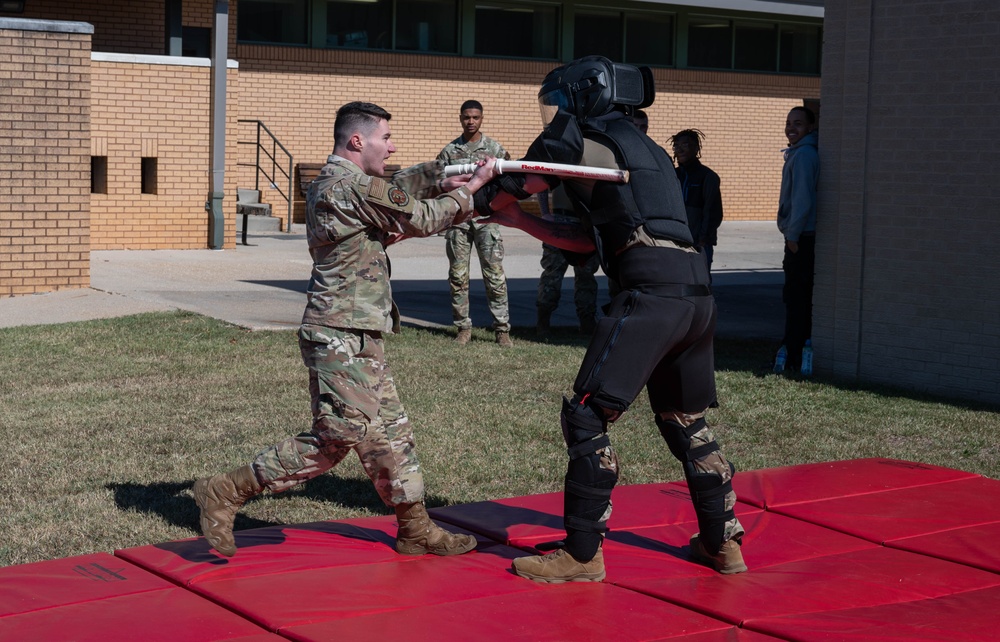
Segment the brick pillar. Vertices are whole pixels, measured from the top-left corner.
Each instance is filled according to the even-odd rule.
[[[92,26],[86,23],[0,18],[0,117],[0,297],[89,286],[90,218],[90,63]]]

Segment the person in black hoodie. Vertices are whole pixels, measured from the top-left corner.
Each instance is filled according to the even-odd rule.
[[[688,219],[688,223],[694,244],[705,256],[709,270],[713,262],[714,247],[717,243],[717,231],[723,219],[723,208],[720,187],[721,182],[717,173],[701,163],[700,158],[704,134],[698,129],[685,129],[669,138],[677,165],[675,170],[680,184]]]

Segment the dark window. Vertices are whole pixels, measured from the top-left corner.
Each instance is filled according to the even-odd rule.
[[[141,193],[146,194],[157,194],[157,158],[153,157],[141,157]]]
[[[475,51],[476,55],[553,59],[557,58],[559,26],[559,12],[555,6],[536,6],[512,3],[478,3],[476,7],[475,24]]]
[[[239,41],[290,44],[307,44],[307,18],[308,0],[240,0],[239,5],[237,32]]]
[[[732,26],[730,21],[724,19],[704,18],[693,18],[689,21],[688,38],[688,67],[727,69],[732,69]]]
[[[735,69],[751,71],[777,71],[777,26],[772,23],[737,23],[735,29]]]
[[[396,2],[396,49],[400,50],[448,53],[458,53],[456,0],[415,0],[406,2]]]
[[[200,27],[183,27],[182,32],[182,56],[207,58],[211,56],[211,29]]]
[[[604,56],[614,61],[622,61],[623,39],[621,13],[607,13],[585,12],[577,11],[574,20],[574,58],[590,55],[599,55]]]
[[[107,194],[108,160],[106,156],[91,156],[91,193]]]
[[[782,25],[780,29],[780,62],[779,71],[789,73],[819,74],[821,67],[822,31],[820,26],[797,25]]]
[[[674,20],[672,15],[645,13],[641,14],[626,15],[626,28],[625,61],[631,63],[664,66],[672,66],[674,62]]]
[[[392,49],[392,0],[376,0],[372,2],[334,1],[327,2],[327,14],[326,18],[327,28],[326,47],[385,49]]]

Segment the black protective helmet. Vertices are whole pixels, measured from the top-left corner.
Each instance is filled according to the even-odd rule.
[[[596,117],[609,113],[617,106],[628,106],[643,108],[652,104],[655,94],[652,74],[648,67],[636,67],[628,64],[614,63],[605,57],[593,55],[580,58],[553,70],[545,77],[538,94],[543,120],[547,124],[558,109],[567,110],[580,119]]]

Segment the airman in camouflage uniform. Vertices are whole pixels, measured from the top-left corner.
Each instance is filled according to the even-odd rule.
[[[537,311],[536,333],[544,337],[550,330],[551,315],[557,310],[561,298],[562,282],[570,263],[563,250],[543,242],[540,264],[542,268],[537,289],[536,305]],[[596,251],[588,257],[579,255],[580,262],[573,265],[574,279],[574,303],[581,333],[590,335],[595,329],[596,319],[598,285],[595,275],[600,265]],[[580,220],[572,212],[572,205],[563,186],[559,185],[552,192],[552,208],[549,207],[549,190],[537,194],[542,217],[548,217],[558,223],[576,223]]]
[[[470,267],[472,249],[475,245],[479,259],[497,343],[506,347],[513,345],[510,339],[509,307],[506,278],[503,269],[504,248],[499,225],[474,219],[449,228],[446,234],[446,249],[449,262],[449,281],[452,303],[453,321],[458,330],[456,340],[463,345],[470,340],[472,324],[469,307]],[[476,162],[488,157],[509,160],[509,154],[502,145],[479,131],[482,121],[482,106],[477,100],[464,102],[459,114],[464,133],[444,147],[436,159],[450,165]]]
[[[313,266],[299,339],[304,364],[308,367],[313,419],[312,429],[260,451],[251,465],[195,482],[194,495],[201,510],[201,528],[209,543],[219,552],[230,557],[237,550],[231,531],[238,507],[265,488],[277,493],[318,475],[338,464],[353,449],[383,502],[394,509],[400,524],[396,547],[400,553],[450,555],[467,552],[477,544],[472,536],[451,534],[430,522],[423,503],[424,487],[412,431],[384,353],[383,333],[397,330],[399,316],[392,301],[386,246],[405,238],[431,236],[473,213],[472,195],[495,174],[492,165],[479,168],[474,175],[444,179],[444,163],[434,162],[406,170],[389,182],[380,178],[389,155],[394,152],[387,112],[371,103],[350,103],[339,110],[335,127],[335,149],[307,194],[307,235]]]

